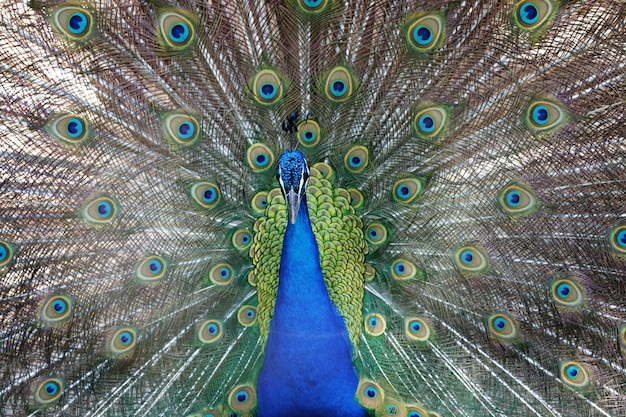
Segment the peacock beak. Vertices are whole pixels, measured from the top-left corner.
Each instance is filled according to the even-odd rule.
[[[295,224],[297,215],[301,201],[300,193],[292,187],[286,192],[286,202],[288,209],[289,215],[289,219],[291,224]]]

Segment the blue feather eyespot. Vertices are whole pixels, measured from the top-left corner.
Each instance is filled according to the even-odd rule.
[[[32,398],[37,406],[47,406],[56,402],[64,392],[64,381],[56,377],[47,377],[35,380],[31,385]]]
[[[429,323],[424,319],[416,317],[409,317],[405,319],[405,334],[408,339],[413,341],[424,342],[430,338],[431,334],[431,328]]]
[[[364,329],[366,333],[372,336],[379,336],[383,334],[386,328],[386,319],[380,314],[374,313],[366,316],[364,320]]]
[[[576,309],[584,305],[586,298],[586,292],[581,282],[573,277],[569,278],[563,278],[552,281],[551,286],[552,298],[557,307],[564,307]]]
[[[176,111],[174,112],[169,112],[162,117],[162,121],[165,137],[173,145],[179,147],[184,147],[192,145],[198,142],[201,131],[199,122],[197,118],[189,113],[182,111]]]
[[[524,0],[518,2],[514,8],[513,20],[516,26],[525,31],[534,31],[546,25],[554,16],[556,12],[556,6],[554,0]]]
[[[361,380],[357,389],[357,398],[360,404],[367,409],[372,410],[377,408],[383,403],[384,399],[384,391],[379,385],[372,381],[364,379],[365,380]]]
[[[408,45],[413,51],[422,53],[431,51],[438,48],[442,45],[444,38],[445,17],[439,13],[434,12],[418,15],[412,18],[408,25],[407,34]]]
[[[405,176],[405,177],[395,182],[392,191],[392,197],[394,201],[405,204],[416,202],[418,197],[422,194],[425,184],[425,179],[417,176]]]
[[[582,363],[574,361],[568,361],[561,364],[560,369],[560,379],[567,385],[573,389],[578,390],[585,388],[591,381],[590,373]]]
[[[164,258],[153,255],[141,260],[135,267],[135,277],[139,280],[145,283],[155,283],[160,281],[166,274],[168,267],[168,262]]]
[[[505,211],[509,215],[512,217],[521,217],[532,213],[537,210],[539,206],[539,202],[537,197],[532,189],[526,185],[515,183],[511,183],[502,190],[499,193],[497,198],[500,205]]]
[[[4,267],[8,265],[12,262],[15,252],[15,248],[9,241],[0,240],[0,267]]]
[[[355,173],[362,173],[368,164],[369,158],[369,154],[368,150],[365,146],[357,145],[350,148],[344,157],[344,165],[350,172]]]
[[[269,147],[261,143],[257,143],[249,147],[247,151],[247,161],[249,166],[256,172],[264,172],[272,168],[274,161],[274,155]]]
[[[298,140],[301,145],[307,148],[310,148],[318,145],[321,139],[321,130],[319,125],[316,121],[312,120],[306,120],[298,125],[297,134]]]
[[[283,95],[283,83],[278,73],[273,70],[266,69],[260,71],[254,76],[250,82],[250,86],[254,99],[259,103],[265,105],[272,105],[279,101]]]
[[[93,225],[102,225],[110,223],[119,215],[119,205],[110,197],[103,195],[98,197],[97,197],[90,200],[84,205],[81,211],[82,218],[87,222]]]
[[[388,232],[386,226],[381,223],[372,223],[367,226],[364,232],[364,236],[366,241],[376,248],[381,246],[387,242],[389,237]]]
[[[106,345],[108,353],[113,356],[119,359],[126,358],[132,355],[136,347],[137,333],[137,329],[130,327],[117,327],[112,329],[107,333]]]
[[[395,279],[401,281],[405,281],[417,278],[421,278],[421,270],[416,265],[416,264],[407,259],[403,258],[398,258],[391,263],[390,268],[391,276]]]
[[[244,250],[248,249],[251,245],[253,241],[253,237],[251,233],[246,229],[239,229],[234,232],[232,236],[231,241],[236,250]]]
[[[268,205],[267,195],[267,191],[260,191],[252,197],[252,201],[250,205],[255,216],[262,216],[266,209]]]
[[[486,316],[485,320],[487,329],[490,335],[503,342],[511,342],[519,337],[518,325],[514,319],[508,315],[503,313],[498,313],[496,314],[491,314]]]
[[[207,344],[211,344],[217,342],[223,336],[223,332],[222,325],[219,321],[215,320],[207,320],[197,324],[197,333],[198,338],[202,343]]]
[[[218,185],[212,182],[200,181],[202,182],[197,182],[192,185],[190,190],[190,194],[194,202],[202,208],[211,209],[217,207],[221,201],[221,193]]]
[[[430,417],[427,410],[420,405],[413,404],[407,406],[407,417]]]
[[[217,285],[226,285],[230,284],[234,277],[234,272],[233,268],[229,265],[225,263],[219,263],[211,268],[209,272],[209,278],[211,282]]]
[[[89,126],[85,119],[76,115],[69,113],[60,113],[51,117],[49,121],[45,124],[45,129],[48,134],[57,140],[63,145],[68,146],[76,146],[85,142],[91,136],[91,131]]]
[[[298,5],[301,10],[307,13],[319,13],[327,7],[331,0],[298,0]]]
[[[529,129],[536,133],[546,132],[555,130],[561,127],[567,122],[568,116],[568,112],[562,104],[554,100],[537,100],[528,107],[525,114],[525,122]]]
[[[94,21],[92,14],[83,8],[71,5],[64,5],[54,9],[51,14],[51,21],[55,30],[59,33],[74,41],[84,41],[90,38],[93,33]]]
[[[613,250],[617,253],[621,255],[626,255],[626,225],[621,225],[611,229],[609,232],[609,241]]]
[[[362,209],[364,206],[365,202],[363,194],[358,190],[355,188],[348,188],[347,190],[349,194],[350,198],[350,205],[356,209]]]
[[[454,258],[456,264],[462,273],[481,273],[486,271],[489,266],[487,254],[482,249],[475,246],[464,246],[455,251]]]
[[[248,305],[243,305],[238,311],[237,315],[239,323],[245,327],[249,327],[253,326],[256,321],[257,315],[257,311],[256,307]]]
[[[230,392],[228,396],[228,404],[230,408],[234,411],[241,413],[249,412],[255,407],[257,402],[255,389],[250,385],[245,384],[234,387]]]
[[[166,48],[174,50],[182,50],[188,47],[192,44],[195,37],[195,26],[190,16],[180,10],[166,10],[159,13],[157,25],[158,29],[158,38],[161,45]]]
[[[415,116],[413,120],[413,129],[415,133],[419,138],[428,140],[440,138],[446,134],[449,121],[449,110],[447,107],[440,105],[431,105],[424,107],[425,106],[418,107],[415,111]]]
[[[350,98],[353,92],[355,82],[353,76],[349,70],[342,66],[336,66],[330,70],[326,78],[325,87],[325,94],[328,99],[334,102],[342,102]]]
[[[39,307],[39,316],[43,323],[48,326],[52,326],[60,324],[70,319],[73,314],[73,301],[70,297],[62,295],[52,295],[43,299]]]

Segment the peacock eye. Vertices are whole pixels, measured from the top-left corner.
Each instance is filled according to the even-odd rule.
[[[583,285],[577,280],[568,278],[561,278],[553,281],[551,285],[552,295],[553,300],[558,307],[563,307],[576,308],[580,307],[585,303],[586,295]]]
[[[357,145],[350,148],[344,157],[344,164],[347,170],[353,173],[362,173],[368,164],[369,158],[369,151],[365,146]]]
[[[341,102],[347,100],[352,95],[354,86],[354,80],[350,71],[346,68],[338,65],[330,70],[326,79],[325,88],[325,92],[328,99],[335,102]]]
[[[36,403],[45,406],[52,404],[58,400],[62,394],[64,389],[64,384],[61,379],[53,377],[39,379],[34,385],[33,390],[34,399]]]
[[[70,319],[73,314],[73,299],[67,296],[61,295],[53,295],[45,298],[41,303],[39,309],[40,313],[39,314],[40,319],[48,326],[53,326],[64,322]]]
[[[392,191],[392,199],[398,203],[407,204],[417,201],[419,196],[421,195],[424,189],[425,179],[415,176],[407,176],[395,182]]]
[[[68,38],[74,41],[79,41],[83,42],[93,34],[94,22],[92,14],[88,11],[82,8],[72,5],[64,5],[54,9],[51,16],[52,18],[52,24],[56,31],[64,35]]]
[[[85,119],[79,116],[69,113],[59,113],[50,118],[50,120],[46,123],[45,128],[48,134],[58,140],[61,144],[74,147],[84,143],[91,135],[91,128]]]
[[[359,403],[367,409],[371,410],[375,409],[381,405],[384,399],[384,391],[379,385],[372,381],[363,379],[359,384],[357,391],[357,396]]]
[[[524,0],[518,2],[514,9],[514,22],[519,28],[525,31],[534,31],[546,25],[554,16],[556,10],[556,6],[553,0]]]
[[[440,138],[445,135],[449,120],[449,109],[442,105],[432,105],[425,107],[419,107],[416,111],[413,121],[413,129],[417,137],[428,140]]]
[[[377,248],[383,245],[388,241],[389,237],[388,229],[384,224],[377,222],[369,224],[364,231],[364,236],[366,241],[375,248]]]
[[[514,218],[517,217],[525,216],[532,213],[538,209],[539,201],[533,190],[529,186],[515,183],[511,183],[499,192],[498,197],[498,201],[500,205],[508,215]]]
[[[194,116],[181,111],[167,113],[163,118],[163,123],[166,139],[172,144],[180,147],[189,146],[196,143],[200,137],[200,125],[198,119]]]
[[[256,172],[264,172],[271,168],[274,162],[274,155],[271,149],[267,145],[260,143],[256,143],[248,148],[247,153],[247,157],[248,165]]]
[[[248,305],[243,305],[238,311],[237,317],[240,324],[246,327],[252,327],[256,321],[257,315],[257,311],[256,307]]]
[[[231,241],[236,250],[245,250],[249,248],[252,243],[252,234],[246,229],[238,229],[233,233]]]
[[[443,42],[444,35],[445,19],[443,15],[439,13],[425,13],[427,14],[418,15],[408,27],[407,32],[407,37],[410,48],[416,52],[422,53],[431,51],[440,47]]]
[[[425,320],[421,318],[415,317],[410,317],[405,319],[405,333],[406,337],[410,340],[419,342],[423,342],[427,341],[430,337],[431,331],[429,323]]]
[[[386,319],[380,314],[374,313],[366,316],[364,320],[364,328],[366,333],[372,336],[379,336],[383,334],[386,328]]]
[[[110,354],[118,358],[129,356],[133,353],[136,346],[137,330],[131,327],[119,327],[111,330],[107,337],[107,349]]]
[[[488,315],[486,318],[488,332],[497,339],[506,342],[514,341],[518,336],[519,333],[517,324],[512,317],[502,313]]]
[[[591,382],[591,378],[589,373],[586,368],[583,364],[573,361],[569,361],[561,364],[560,371],[560,376],[562,381],[566,384],[572,388],[576,390],[585,388]]]
[[[259,71],[250,82],[250,86],[254,99],[259,103],[265,105],[272,105],[278,102],[283,97],[283,84],[279,75],[276,71],[269,69]]]
[[[417,277],[420,271],[418,267],[412,262],[407,259],[402,258],[398,258],[391,263],[390,268],[391,274],[393,278],[400,281],[404,281],[412,279]]]
[[[158,34],[161,45],[171,50],[181,50],[190,46],[194,40],[195,34],[195,28],[190,17],[186,13],[181,10],[168,10],[159,14],[158,19]]]
[[[209,272],[209,278],[212,283],[218,285],[226,285],[230,284],[234,276],[234,270],[229,264],[225,263],[219,263],[212,267]]]
[[[200,341],[205,344],[212,344],[220,340],[223,335],[222,323],[216,320],[211,319],[201,322],[197,323],[197,336]]]
[[[166,274],[168,267],[168,262],[164,258],[157,256],[149,256],[138,263],[135,269],[135,277],[144,283],[152,283],[159,282]]]
[[[568,117],[568,113],[565,107],[560,103],[552,99],[550,100],[538,100],[530,104],[526,111],[525,122],[529,129],[536,133],[546,132],[555,130],[563,126],[567,121]]]
[[[455,253],[455,260],[458,267],[462,273],[481,273],[486,271],[489,267],[488,258],[483,249],[475,246],[465,246],[458,249]]]
[[[297,132],[298,140],[301,145],[305,147],[310,148],[315,146],[320,143],[321,137],[321,130],[319,125],[316,121],[310,120],[306,120],[298,125]]]
[[[240,385],[233,388],[229,394],[228,399],[228,404],[230,408],[236,412],[242,413],[246,413],[256,407],[256,393],[253,387],[249,385]]]
[[[82,212],[82,217],[85,221],[94,225],[101,225],[110,223],[119,215],[119,207],[118,203],[108,196],[101,196],[87,202],[83,207]]]
[[[190,191],[189,193],[192,200],[203,209],[211,209],[217,207],[221,201],[221,194],[219,186],[215,183],[211,182],[201,181],[195,183],[190,187]]]

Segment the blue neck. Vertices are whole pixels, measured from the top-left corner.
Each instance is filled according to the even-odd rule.
[[[321,270],[319,252],[311,226],[304,198],[299,208],[295,224],[288,223],[283,244],[279,274],[279,282],[274,314],[270,326],[263,365],[259,377],[257,386],[259,417],[293,416],[297,415],[334,417],[365,417],[365,411],[357,404],[355,397],[358,381],[358,376],[352,363],[352,348],[344,321],[329,297]]]

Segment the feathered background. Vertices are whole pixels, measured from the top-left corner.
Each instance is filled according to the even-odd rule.
[[[274,288],[265,295],[273,304],[286,212],[275,174],[280,153],[295,146],[304,153],[312,172],[306,197],[331,298],[356,300],[361,309],[341,311],[354,349],[352,360],[360,381],[355,397],[371,414],[406,416],[626,416],[626,5],[621,1],[314,1],[94,2],[1,2],[0,14],[0,415],[119,416],[232,416],[257,414],[255,387],[273,314],[260,288]],[[281,126],[296,109],[297,131],[292,138]],[[337,238],[336,211],[351,216]],[[279,221],[261,232],[260,223],[277,216]],[[362,252],[355,258],[345,242],[353,242]],[[250,400],[238,405],[242,389]],[[355,271],[355,285],[344,278]]]

